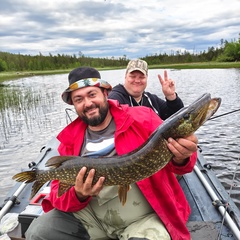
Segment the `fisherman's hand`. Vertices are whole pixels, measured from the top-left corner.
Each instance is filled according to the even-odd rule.
[[[171,138],[168,139],[168,146],[170,150],[173,154],[174,155],[173,159],[174,163],[178,164],[179,165],[183,165],[187,162],[189,158],[193,153],[197,151],[197,146],[198,140],[196,136],[196,135],[193,134],[189,136],[184,138],[180,138],[175,140]]]
[[[158,74],[158,78],[160,82],[161,86],[162,84],[162,89],[163,93],[168,100],[172,101],[176,99],[175,86],[175,84],[173,80],[169,78],[168,77],[167,72],[168,71],[164,70],[164,79],[162,78],[160,74]]]
[[[95,172],[94,168],[90,170],[88,175],[84,182],[84,176],[86,173],[87,172],[87,168],[85,167],[83,167],[79,172],[76,178],[75,187],[74,185],[75,191],[77,196],[80,201],[85,201],[88,197],[93,196],[97,196],[102,189],[103,187],[103,183],[105,179],[104,177],[100,177],[95,185],[93,185],[93,180]]]

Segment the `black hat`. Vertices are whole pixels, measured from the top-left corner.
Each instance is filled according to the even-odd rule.
[[[63,92],[62,97],[63,101],[71,105],[73,104],[70,95],[71,92],[77,89],[89,86],[95,86],[104,88],[108,90],[112,90],[112,86],[107,82],[101,79],[101,75],[100,74],[96,69],[89,67],[78,67],[80,68],[73,69],[69,74],[68,79],[69,83],[69,87]]]

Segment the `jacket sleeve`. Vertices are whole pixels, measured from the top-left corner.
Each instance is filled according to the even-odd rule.
[[[176,174],[181,175],[192,172],[192,171],[197,160],[197,152],[194,152],[189,159],[185,165],[181,166],[174,164],[173,160],[172,162],[171,160],[166,166],[170,171]]]
[[[176,92],[176,99],[172,101],[166,99],[166,100],[168,107],[169,108],[173,110],[175,112],[176,112],[182,108],[183,106],[184,108],[184,105],[182,101]]]
[[[165,120],[169,117],[175,113],[183,107],[184,107],[184,105],[182,101],[176,93],[176,99],[172,101],[167,100],[165,101],[154,94],[147,93],[147,94],[150,98],[152,101],[153,105],[158,111],[159,115],[161,119]]]
[[[75,212],[85,208],[91,199],[91,197],[90,197],[86,200],[84,202],[80,202],[77,197],[75,193],[74,187],[72,187],[61,196],[60,197],[56,196],[58,195],[59,180],[53,180],[51,184],[51,191],[48,197],[44,199],[43,198],[42,205],[44,212],[47,212],[55,208],[61,211],[68,212]]]

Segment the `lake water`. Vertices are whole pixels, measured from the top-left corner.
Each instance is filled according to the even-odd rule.
[[[4,200],[4,196],[15,183],[11,178],[15,173],[27,168],[28,163],[34,161],[37,157],[41,148],[67,124],[69,120],[66,114],[66,108],[73,119],[76,115],[71,111],[74,108],[64,103],[61,98],[61,94],[64,89],[68,87],[67,74],[60,75],[38,76],[5,82],[8,88],[14,87],[27,96],[30,92],[35,101],[27,105],[23,104],[17,110],[10,107],[1,113],[0,132],[0,203]],[[206,122],[196,133],[199,139],[199,145],[203,151],[205,158],[212,166],[218,177],[226,189],[232,188],[230,193],[239,208],[240,206],[240,127],[240,112],[235,112]],[[212,97],[222,97],[222,104],[216,115],[219,115],[240,109],[240,69],[211,69],[201,70],[195,69],[193,70],[168,70],[169,77],[175,80],[177,93],[182,99],[185,105],[188,105],[205,92],[211,93]],[[160,84],[157,77],[157,73],[163,75],[163,70],[154,70],[149,70],[149,77],[147,90],[163,98]],[[101,71],[102,78],[110,82],[113,86],[124,81],[124,70]]]

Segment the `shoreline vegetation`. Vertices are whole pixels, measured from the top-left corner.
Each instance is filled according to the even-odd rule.
[[[174,70],[174,69],[178,70],[185,69],[204,69],[225,68],[240,68],[240,62],[203,62],[201,63],[191,63],[169,64],[165,64],[149,65],[149,69],[169,69]],[[0,84],[5,81],[18,79],[20,78],[27,77],[44,75],[63,74],[69,73],[72,69],[60,69],[58,70],[54,70],[32,71],[25,71],[21,72],[19,71],[13,72],[15,71],[9,72],[0,72]],[[121,66],[123,67],[94,67],[97,69],[101,71],[106,70],[126,69],[126,66]]]

